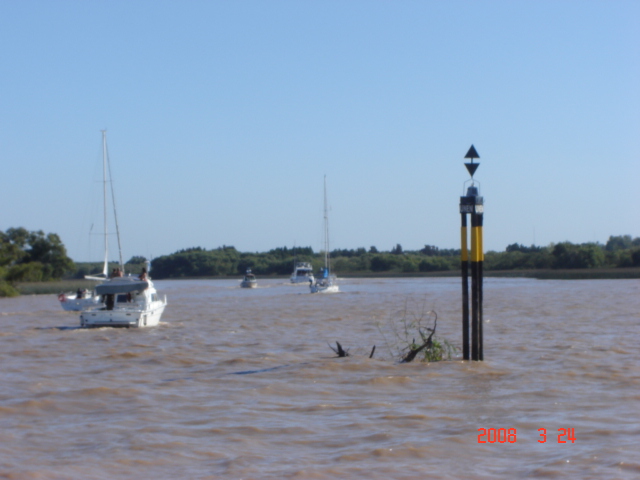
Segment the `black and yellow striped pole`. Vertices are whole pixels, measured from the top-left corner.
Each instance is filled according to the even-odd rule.
[[[469,348],[469,282],[468,275],[469,271],[468,252],[467,213],[463,211],[463,197],[461,197],[461,266],[462,288],[462,316],[463,358],[468,361],[470,357]]]
[[[484,256],[483,251],[483,197],[479,196],[479,191],[473,180],[473,176],[480,163],[473,163],[479,156],[472,144],[465,157],[472,161],[464,164],[472,178],[472,184],[467,189],[466,196],[460,197],[461,230],[461,267],[463,306],[462,310],[463,346],[463,360],[483,360],[483,333],[482,329],[483,265]],[[467,229],[467,214],[471,215],[471,227],[470,256],[467,244],[468,235]],[[469,262],[471,273],[471,305],[469,305]],[[469,322],[469,313],[471,309],[471,322]]]

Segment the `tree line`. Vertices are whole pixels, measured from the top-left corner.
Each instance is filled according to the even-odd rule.
[[[310,247],[278,247],[262,253],[240,252],[232,246],[223,246],[208,250],[201,247],[187,248],[153,259],[151,275],[156,279],[199,277],[240,276],[248,269],[261,276],[286,276],[292,273],[295,262],[310,262],[315,272],[321,270],[324,261],[322,252],[316,252]],[[16,284],[23,282],[44,282],[66,278],[79,278],[101,272],[102,263],[75,263],[67,255],[66,249],[57,234],[40,231],[28,231],[23,228],[9,228],[4,232],[0,231],[0,297],[18,295]],[[484,258],[484,271],[615,268],[640,267],[640,237],[633,238],[629,235],[610,236],[606,244],[596,243],[576,244],[565,242],[543,246],[511,244],[502,252],[488,251]],[[453,271],[460,269],[460,249],[441,249],[430,244],[419,250],[404,250],[399,243],[387,251],[378,250],[375,246],[352,249],[334,249],[330,254],[332,270],[339,275],[412,274]],[[134,255],[126,264],[127,273],[138,273],[145,264],[146,258]]]
[[[316,272],[323,267],[323,252],[314,252],[311,247],[299,247],[293,248],[281,247],[262,253],[239,252],[232,246],[224,246],[209,250],[198,247],[185,249],[154,259],[152,265],[152,276],[159,279],[165,278],[205,277],[242,275],[249,267],[256,275],[290,275],[295,262],[310,262]],[[484,270],[582,269],[640,267],[640,237],[633,238],[629,235],[610,236],[606,244],[594,243],[573,244],[567,241],[547,246],[526,246],[515,243],[507,246],[504,252],[489,251],[485,255]],[[330,252],[332,270],[337,274],[370,275],[381,273],[392,273],[407,274],[458,270],[460,266],[460,249],[443,249],[429,245],[417,251],[405,250],[398,244],[388,251],[379,251],[376,247],[351,249],[336,249]]]

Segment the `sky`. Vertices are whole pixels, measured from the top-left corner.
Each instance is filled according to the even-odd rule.
[[[327,178],[331,249],[367,248],[417,250],[426,245],[460,248],[459,198],[470,184],[464,157],[472,143],[481,157],[475,180],[484,198],[484,250],[502,251],[511,243],[546,245],[563,241],[605,243],[611,234],[640,236],[640,28],[640,2],[633,0],[288,1],[7,0],[0,2],[0,230],[16,227],[58,234],[75,262],[102,260],[102,129],[106,132],[124,261],[133,256],[157,257],[190,247],[215,248],[229,244],[244,252],[264,252],[277,247],[311,246],[316,252],[323,248],[323,177]],[[111,232],[110,258],[118,258]]]

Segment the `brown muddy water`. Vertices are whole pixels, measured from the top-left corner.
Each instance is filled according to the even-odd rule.
[[[438,313],[437,337],[460,347],[461,292],[459,279],[344,279],[341,294],[310,295],[306,286],[292,286],[281,280],[261,280],[258,290],[239,289],[239,280],[158,281],[155,286],[170,299],[159,328],[80,330],[78,315],[61,311],[54,294],[0,300],[0,478],[17,479],[498,479],[529,478],[640,479],[640,280],[541,281],[528,279],[485,279],[485,362],[397,363],[399,343],[393,332],[403,334],[402,318],[417,319],[432,309]],[[339,341],[352,356],[337,359],[327,344]],[[494,443],[479,443],[479,428],[488,429],[483,439]],[[557,430],[573,432],[574,442]],[[376,344],[374,358],[367,357]]]

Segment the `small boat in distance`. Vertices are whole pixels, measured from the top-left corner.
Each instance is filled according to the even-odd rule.
[[[297,284],[298,283],[313,283],[314,279],[313,273],[313,269],[310,263],[306,262],[295,262],[294,270],[290,278],[291,283]]]
[[[339,292],[339,287],[336,282],[336,277],[331,275],[330,268],[329,240],[328,215],[326,185],[326,174],[324,180],[324,264],[324,268],[322,272],[322,277],[314,283],[310,283],[310,293],[335,293]]]
[[[247,270],[243,279],[239,285],[243,288],[256,288],[257,286],[257,280],[254,274],[252,274],[251,269],[247,269]]]

